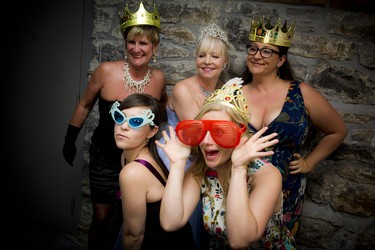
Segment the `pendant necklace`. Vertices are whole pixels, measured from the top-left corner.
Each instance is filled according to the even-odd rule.
[[[146,86],[150,83],[151,72],[149,67],[147,73],[142,80],[138,81],[134,80],[130,74],[128,63],[125,62],[123,67],[124,73],[123,78],[125,82],[125,90],[129,92],[134,92],[134,88],[137,93],[143,93],[144,91],[145,86]]]

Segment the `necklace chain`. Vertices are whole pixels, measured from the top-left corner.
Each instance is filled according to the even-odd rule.
[[[212,93],[213,92],[208,91],[205,89],[200,85],[199,86],[202,92],[206,98],[210,96]]]
[[[137,93],[143,93],[144,91],[145,86],[146,86],[150,83],[151,72],[149,67],[147,73],[142,80],[138,81],[134,80],[130,74],[128,63],[125,62],[123,67],[124,73],[123,78],[125,82],[125,90],[129,92],[130,92],[135,89]]]

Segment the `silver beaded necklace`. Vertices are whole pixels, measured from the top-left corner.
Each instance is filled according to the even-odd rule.
[[[129,92],[132,92],[135,88],[135,91],[139,93],[143,93],[144,91],[145,86],[146,86],[149,84],[151,75],[151,71],[149,67],[147,73],[142,80],[138,81],[134,80],[130,74],[130,72],[128,64],[125,62],[123,67],[124,73],[123,78],[125,82],[125,90]]]
[[[205,89],[200,85],[199,86],[202,92],[206,98],[210,96],[212,93],[213,92],[208,91]]]

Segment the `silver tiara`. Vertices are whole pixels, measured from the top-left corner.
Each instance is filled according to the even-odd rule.
[[[222,41],[226,43],[228,47],[230,46],[229,43],[228,39],[226,35],[222,29],[217,25],[213,23],[209,25],[206,28],[201,31],[201,35],[199,37],[199,41],[204,38],[202,37],[209,36],[210,36],[221,39]]]

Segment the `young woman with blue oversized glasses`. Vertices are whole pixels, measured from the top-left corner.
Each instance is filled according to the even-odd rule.
[[[162,105],[154,98],[146,94],[134,93],[123,100],[121,104],[118,102],[113,103],[110,113],[115,122],[114,129],[114,136],[117,147],[123,150],[123,157],[124,165],[120,173],[119,178],[123,216],[123,225],[114,249],[182,249],[194,249],[195,245],[189,222],[179,230],[172,232],[167,232],[161,229],[159,215],[161,200],[168,175],[168,170],[158,156],[155,139],[162,122],[165,122],[165,114]]]

